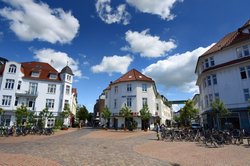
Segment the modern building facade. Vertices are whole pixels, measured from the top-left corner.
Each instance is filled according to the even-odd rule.
[[[165,124],[169,121],[171,121],[172,117],[171,110],[166,104],[167,99],[159,94],[156,89],[155,82],[150,78],[144,75],[138,71],[133,69],[128,72],[119,78],[115,81],[110,83],[108,87],[104,91],[104,105],[108,107],[112,114],[112,117],[110,123],[111,126],[116,126],[120,128],[124,125],[125,121],[124,117],[119,115],[120,110],[124,107],[129,107],[132,111],[133,118],[137,123],[139,128],[141,127],[141,123],[140,112],[144,105],[147,105],[152,116],[150,120],[150,127],[153,127],[155,122],[157,118],[160,118],[161,122]]]
[[[249,100],[250,98],[250,19],[241,27],[235,31],[228,34],[220,40],[213,46],[209,50],[199,57],[196,67],[195,73],[198,75],[197,84],[199,87],[200,94],[199,99],[199,106],[201,118],[202,123],[207,127],[224,128],[226,123],[230,123],[235,128],[250,130],[250,116],[248,111],[250,104]],[[218,126],[214,123],[211,114],[211,103],[215,101],[217,98],[224,103],[227,109],[232,113],[226,117],[220,118]]]
[[[72,105],[72,91],[73,73],[69,66],[64,67],[60,73],[47,63],[39,62],[29,62],[19,63],[11,61],[5,61],[0,70],[0,107],[5,111],[4,116],[2,124],[7,125],[13,125],[15,121],[15,110],[22,105],[26,106],[28,110],[34,112],[37,116],[44,109],[47,107],[49,111],[53,113],[54,116],[58,116],[64,109],[65,104]]]

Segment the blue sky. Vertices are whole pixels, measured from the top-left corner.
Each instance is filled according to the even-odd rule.
[[[155,80],[158,91],[170,100],[180,100],[192,98],[194,94],[198,92],[195,83],[196,77],[194,73],[197,58],[226,34],[235,30],[244,24],[249,18],[249,12],[250,0],[149,0],[59,0],[0,0],[0,56],[12,61],[22,62],[31,61],[39,61],[51,63],[59,71],[68,63],[75,75],[75,80],[73,86],[77,88],[79,104],[84,104],[91,113],[97,98],[108,85],[110,81],[114,81],[122,75],[134,68]]]

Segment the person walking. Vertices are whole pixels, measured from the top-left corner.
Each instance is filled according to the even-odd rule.
[[[160,140],[160,128],[159,123],[157,123],[156,128],[157,136],[157,140]]]

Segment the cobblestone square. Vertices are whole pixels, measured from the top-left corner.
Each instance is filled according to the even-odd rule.
[[[157,141],[155,132],[151,131],[145,132],[140,130],[132,132],[126,131],[104,130],[99,130],[88,128],[84,128],[82,129],[71,129],[67,131],[61,131],[57,132],[52,136],[36,136],[4,137],[0,137],[0,165],[18,165],[22,166],[31,165],[38,166],[42,165],[55,166],[59,165],[68,166],[93,165],[104,166],[121,166],[125,165],[146,166],[166,166],[170,165],[193,166],[198,166],[203,165],[212,166],[237,166],[239,165],[244,166],[250,165],[250,147],[247,145],[229,145],[219,148],[208,148],[200,144],[192,142],[173,142]]]

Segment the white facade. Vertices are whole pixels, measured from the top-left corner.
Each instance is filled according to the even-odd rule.
[[[19,63],[10,61],[5,63],[3,72],[0,75],[0,108],[5,109],[5,121],[5,125],[13,125],[15,121],[15,110],[22,105],[27,106],[28,110],[33,112],[38,116],[39,112],[48,107],[49,111],[53,113],[54,116],[58,116],[61,111],[63,111],[65,102],[72,103],[71,94],[73,75],[66,73],[59,73],[52,67],[49,64],[37,62]],[[32,69],[27,69],[26,67],[30,67]],[[70,88],[69,93],[67,88]]]
[[[166,120],[172,120],[171,112],[170,108],[165,105],[162,98],[157,93],[154,81],[143,80],[144,76],[140,73],[136,71],[136,75],[140,75],[143,76],[141,80],[133,79],[138,76],[133,75],[133,72],[129,71],[128,73],[121,77],[121,81],[116,81],[110,84],[108,88],[104,90],[105,98],[105,104],[109,109],[114,117],[118,120],[118,127],[121,127],[124,122],[124,117],[119,117],[119,113],[122,108],[126,106],[132,110],[133,115],[133,119],[138,123],[138,127],[141,127],[140,111],[143,107],[143,105],[147,105],[152,116],[150,123],[151,127],[156,120],[152,117],[161,117],[161,123],[165,124]],[[125,81],[125,77],[129,77],[132,79],[129,81]],[[111,125],[114,123],[111,117]]]
[[[203,122],[211,127],[223,127],[223,124],[220,124],[222,126],[213,126],[208,122],[210,118],[206,115],[211,109],[211,103],[217,98],[221,100],[225,105],[232,113],[231,116],[226,119],[222,119],[221,123],[222,123],[226,120],[233,121],[235,128],[241,128],[250,129],[249,117],[249,113],[247,113],[247,109],[250,104],[248,100],[250,99],[250,35],[249,31],[250,27],[249,22],[244,25],[242,30],[241,28],[236,31],[229,34],[222,39],[205,53],[199,57],[196,68],[196,73],[198,76],[197,85],[199,86],[200,94],[200,100],[199,104],[200,112],[203,118]],[[245,37],[242,39],[243,35]]]

